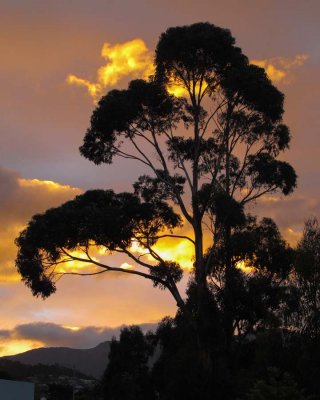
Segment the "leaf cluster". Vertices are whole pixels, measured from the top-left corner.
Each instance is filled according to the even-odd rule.
[[[110,251],[120,248],[127,249],[135,238],[139,238],[150,246],[156,242],[158,233],[165,229],[172,229],[180,224],[180,218],[169,205],[160,201],[151,203],[143,202],[135,195],[130,193],[115,194],[112,190],[93,190],[78,196],[73,200],[67,202],[60,207],[49,209],[43,214],[39,214],[34,216],[27,227],[15,241],[19,249],[16,261],[16,266],[24,281],[31,289],[34,294],[46,297],[55,291],[54,274],[52,267],[57,266],[61,257],[67,255],[66,250],[71,251],[81,247],[87,250],[90,245],[103,246]]]

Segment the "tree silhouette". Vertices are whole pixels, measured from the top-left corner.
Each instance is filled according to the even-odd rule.
[[[90,191],[56,208],[35,216],[16,241],[19,249],[16,264],[22,278],[35,295],[46,297],[55,291],[55,282],[61,275],[58,267],[63,263],[72,260],[87,262],[101,269],[98,273],[114,271],[138,275],[152,281],[154,285],[170,291],[180,310],[186,309],[186,302],[182,299],[176,284],[182,277],[183,265],[179,265],[173,255],[172,260],[164,260],[153,246],[164,238],[189,241],[194,248],[194,287],[196,312],[201,313],[210,285],[209,278],[221,263],[225,272],[226,302],[230,315],[233,305],[231,294],[236,270],[232,247],[232,235],[247,222],[244,206],[265,194],[278,191],[286,195],[292,192],[296,184],[296,174],[289,164],[277,159],[280,153],[288,148],[290,140],[289,129],[282,123],[283,95],[273,85],[263,69],[250,64],[229,31],[208,23],[198,23],[188,26],[171,28],[161,35],[156,50],[155,62],[156,72],[148,81],[139,79],[130,82],[127,90],[113,90],[102,97],[94,111],[80,151],[82,155],[97,164],[112,163],[115,156],[142,163],[151,173],[139,177],[134,184],[134,193],[115,193],[111,190]],[[115,267],[96,260],[91,253],[94,246],[101,246],[108,252],[124,254],[136,263],[136,269]],[[180,235],[177,229],[183,224],[188,225],[193,233],[189,236]],[[211,242],[208,250],[204,248],[204,231],[208,229]],[[132,249],[134,241],[144,250],[139,256]],[[232,332],[233,315],[229,316],[226,329]],[[177,96],[169,93],[177,93],[178,88],[183,95]]]
[[[214,263],[211,274],[211,289],[214,294],[226,323],[231,325],[231,337],[236,334],[239,342],[248,336],[246,335],[252,334],[263,327],[277,326],[281,325],[281,319],[278,315],[281,307],[287,297],[287,279],[293,268],[294,252],[283,239],[276,225],[271,219],[265,218],[258,222],[255,217],[247,217],[246,224],[233,229],[229,242],[229,246],[232,256],[231,262],[232,270],[232,277],[227,282],[228,272],[225,267],[223,255],[217,254],[215,259],[221,259],[220,263]],[[236,267],[238,263],[244,263],[250,266],[246,272]]]
[[[298,243],[296,251],[295,262],[295,272],[292,277],[291,298],[292,303],[289,306],[289,323],[299,332],[303,334],[306,338],[317,341],[320,333],[320,228],[317,218],[311,218],[306,221],[302,238]]]
[[[276,369],[270,369],[268,372],[268,376],[266,381],[262,380],[257,381],[254,386],[250,391],[247,397],[247,400],[308,400],[299,389],[296,383],[291,376],[287,373],[282,374],[281,372]]]
[[[111,343],[109,357],[109,362],[102,380],[102,388],[103,398],[111,400],[152,400],[154,396],[151,383],[148,365],[149,358],[152,352],[152,348],[143,334],[140,328],[136,326],[123,328],[120,335],[119,341],[113,339]]]

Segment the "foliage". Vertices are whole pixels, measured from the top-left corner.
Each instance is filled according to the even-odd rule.
[[[60,273],[54,269],[60,263],[76,259],[102,266],[90,256],[90,248],[95,245],[104,247],[110,251],[117,249],[127,253],[133,237],[142,245],[149,246],[156,242],[158,233],[166,228],[171,229],[179,225],[180,219],[166,203],[159,201],[151,203],[142,202],[136,195],[128,193],[116,194],[112,191],[94,190],[81,195],[57,208],[50,209],[43,214],[34,216],[27,227],[20,235],[16,242],[19,247],[17,258],[17,267],[23,279],[35,295],[49,296],[55,289],[54,277]],[[173,283],[180,279],[179,266],[165,273],[149,276],[157,284],[166,285],[166,279],[172,279]],[[81,250],[85,256],[81,258],[71,255],[74,250]],[[110,267],[104,266],[106,270],[123,270]]]
[[[229,269],[225,268],[225,241],[215,246],[214,253],[210,248],[205,257],[211,257],[212,261],[210,277],[210,290],[215,299],[219,309],[225,320],[226,329],[230,329],[229,333],[232,337],[235,333],[239,340],[243,340],[246,336],[264,328],[280,326],[282,322],[281,316],[283,304],[288,301],[287,279],[293,268],[293,251],[283,239],[275,223],[270,219],[264,218],[258,222],[256,218],[247,215],[246,222],[232,229],[229,239],[229,249],[231,256]]]
[[[69,377],[73,377],[75,371],[78,378],[88,379],[92,379],[92,377],[89,377],[79,371],[69,368],[58,365],[43,365],[45,364],[30,365],[24,364],[17,361],[10,360],[3,357],[0,360],[0,369],[4,375],[11,376],[13,380],[25,380],[29,377],[36,376],[38,380],[44,383],[47,381],[49,376],[56,378],[62,375]]]
[[[318,339],[320,332],[320,227],[317,218],[307,220],[302,239],[298,242],[296,257],[296,268],[294,293],[297,301],[293,320],[294,325],[305,335],[311,339]]]
[[[148,365],[148,360],[151,354],[152,349],[138,326],[132,326],[122,329],[119,341],[112,339],[109,356],[109,362],[102,381],[102,388],[103,398],[113,400],[152,400],[153,396],[153,392],[150,379]]]
[[[54,383],[48,385],[49,387],[48,391],[49,393],[48,400],[53,400],[57,399],[62,400],[68,400],[72,398],[72,394],[73,390],[71,386],[67,385],[63,385]]]
[[[296,383],[288,373],[281,374],[278,370],[274,369],[270,369],[267,380],[261,380],[257,381],[253,388],[249,393],[247,399],[250,400],[304,400],[306,399],[298,388]]]

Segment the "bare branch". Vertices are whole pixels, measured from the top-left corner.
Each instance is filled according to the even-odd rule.
[[[55,275],[59,275],[63,276],[68,275],[87,276],[90,276],[102,274],[108,272],[107,268],[106,270],[105,268],[104,270],[96,272],[89,273],[85,273],[69,272],[56,272]]]
[[[105,270],[104,272],[112,271],[117,272],[121,272],[133,275],[137,275],[153,281],[155,281],[164,286],[168,289],[168,283],[160,278],[156,277],[150,275],[140,271],[127,269],[119,267],[112,267],[106,264],[101,263],[91,258],[83,258],[75,256],[70,255],[66,250],[62,248],[61,250],[66,254],[71,257],[72,257],[73,260],[93,264],[102,268]],[[73,274],[71,272],[67,274]]]
[[[205,128],[202,128],[203,131],[200,137],[203,138],[206,132],[209,125],[209,124],[216,114],[223,106],[227,104],[227,102],[229,101],[225,100],[221,102],[211,114],[208,118],[204,127]]]

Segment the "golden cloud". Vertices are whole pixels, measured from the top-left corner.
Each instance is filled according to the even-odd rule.
[[[115,86],[123,78],[129,77],[134,78],[141,78],[145,79],[154,73],[155,68],[152,54],[142,39],[137,38],[130,41],[118,44],[112,45],[108,42],[104,43],[101,52],[101,57],[107,62],[97,70],[97,77],[95,82],[79,77],[74,74],[69,74],[66,80],[68,84],[75,85],[86,88],[89,94],[95,102],[110,88]],[[270,79],[276,83],[280,82],[289,83],[292,78],[291,69],[302,66],[309,57],[307,54],[298,54],[294,58],[276,57],[259,60],[257,59],[251,60],[251,63],[264,68]],[[177,97],[187,96],[187,89],[177,82],[171,80],[168,85],[167,89],[169,93]],[[196,92],[200,88],[195,88]]]
[[[27,179],[20,177],[11,171],[0,169],[2,189],[11,188],[3,191],[1,198],[0,217],[5,223],[5,227],[0,234],[0,282],[4,283],[17,282],[21,279],[14,266],[14,262],[17,250],[14,241],[15,239],[24,228],[32,216],[36,213],[42,212],[51,207],[57,206],[81,193],[80,189],[61,184],[56,182],[36,179]],[[184,270],[189,270],[192,268],[193,261],[193,247],[191,243],[186,240],[163,238],[156,245],[154,249],[164,260],[176,260]],[[56,271],[60,273],[71,272],[96,272],[98,268],[87,262],[83,262],[76,260],[71,260],[60,264]],[[93,248],[91,257],[96,261],[107,256],[107,265],[113,258],[103,247]],[[126,269],[132,269],[136,267],[122,259],[115,259],[115,263]],[[81,251],[73,251],[70,255],[81,258],[85,256]],[[141,249],[133,249],[133,251],[141,251]]]
[[[69,74],[67,78],[67,83],[85,87],[92,98],[96,101],[104,94],[106,88],[109,88],[115,85],[123,78],[129,76],[132,78],[147,78],[154,73],[154,67],[151,53],[142,39],[137,38],[124,43],[112,45],[108,42],[104,43],[101,52],[101,56],[107,63],[98,69],[96,82],[92,82],[88,80],[79,77],[73,74]]]
[[[178,263],[183,270],[189,272],[193,269],[194,257],[194,247],[193,243],[189,240],[184,238],[178,237],[170,237],[170,232],[164,232],[164,237],[158,240],[156,244],[152,246],[152,250],[164,260],[167,261],[174,261]],[[147,260],[151,263],[156,262],[153,256],[149,254],[147,250],[141,246],[137,243],[139,242],[133,241],[130,250],[131,252],[141,256],[144,254]],[[175,234],[192,238],[193,237],[192,232],[183,227],[183,228],[175,232]],[[205,242],[207,241],[207,237],[205,237]]]
[[[20,280],[20,276],[17,273],[14,266],[14,261],[16,254],[16,248],[14,241],[18,234],[23,230],[27,223],[34,214],[44,211],[51,207],[57,206],[81,193],[80,189],[71,187],[67,185],[62,185],[56,182],[22,178],[15,172],[0,168],[0,184],[1,188],[0,209],[0,220],[4,223],[0,233],[0,282],[15,282]]]
[[[292,58],[278,57],[274,57],[269,59],[255,60],[255,59],[250,61],[251,63],[260,67],[264,68],[267,74],[272,81],[276,83],[282,82],[287,84],[292,81],[292,69],[302,66],[309,57],[307,54],[299,54]]]
[[[194,251],[194,245],[190,241],[177,239],[162,239],[154,246],[154,250],[166,261],[173,261],[178,262],[182,269],[187,271],[191,271],[193,267]]]
[[[133,40],[119,44],[112,45],[108,42],[104,43],[101,52],[101,56],[105,59],[106,64],[100,67],[97,72],[97,77],[95,82],[81,78],[73,74],[69,74],[66,80],[68,84],[85,87],[95,103],[106,91],[106,89],[113,87],[123,78],[129,77],[134,78],[141,78],[145,79],[154,74],[155,68],[153,61],[153,56],[142,39],[138,38]],[[180,84],[171,80],[168,85],[167,89],[170,94],[179,97],[186,96],[189,92]],[[199,90],[198,86],[195,90]],[[204,90],[204,85],[201,90]]]

